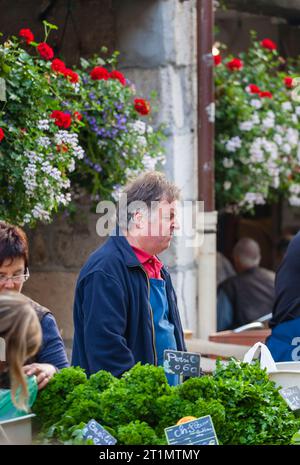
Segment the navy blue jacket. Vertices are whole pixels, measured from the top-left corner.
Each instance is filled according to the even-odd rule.
[[[121,235],[111,235],[106,242],[91,255],[81,270],[76,286],[74,308],[74,335],[72,359],[72,365],[84,368],[88,376],[102,369],[109,371],[116,376],[120,376],[123,372],[128,370],[138,362],[156,365],[157,361],[153,316],[149,298],[150,289],[148,276],[136,256],[126,238]],[[174,324],[176,341],[178,350],[186,350],[183,335],[177,304],[177,298],[167,269],[163,266],[162,274],[166,282],[166,289],[169,307],[169,321]]]

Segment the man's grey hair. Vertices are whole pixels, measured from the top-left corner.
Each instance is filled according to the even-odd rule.
[[[254,240],[250,238],[243,238],[238,241],[233,250],[233,256],[238,259],[243,266],[249,268],[255,267],[259,265],[261,258],[261,254],[259,244]]]
[[[164,199],[170,203],[180,199],[180,189],[173,183],[168,180],[163,173],[156,171],[151,171],[149,172],[143,173],[127,184],[120,195],[117,212],[118,212],[117,217],[119,225],[123,228],[128,229],[130,225],[130,222],[137,210],[146,209],[149,211],[152,206]],[[126,209],[127,215],[122,214]]]

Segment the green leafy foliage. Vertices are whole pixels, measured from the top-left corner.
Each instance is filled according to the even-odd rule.
[[[96,390],[100,393],[104,391],[110,387],[112,385],[118,381],[117,377],[116,379],[111,373],[101,370],[100,371],[90,376],[88,383],[91,388]]]
[[[34,406],[34,410],[43,426],[43,440],[67,444],[85,444],[81,430],[88,421],[95,419],[122,444],[166,444],[164,429],[174,425],[183,417],[190,416],[198,418],[210,415],[220,444],[243,444],[252,445],[297,443],[300,420],[291,412],[272,381],[270,381],[265,370],[261,370],[258,363],[246,364],[232,359],[226,366],[219,361],[214,375],[188,379],[183,384],[175,387],[169,387],[162,367],[137,364],[119,379],[114,378],[111,374],[101,371],[93,375],[87,380],[83,371],[77,368],[68,368],[60,371],[40,394]]]
[[[198,378],[190,378],[185,382],[177,387],[178,392],[179,396],[191,402],[195,402],[200,398],[212,399],[217,398],[218,394],[217,386],[214,378],[207,376],[203,376]]]
[[[162,444],[162,440],[158,438],[154,430],[145,422],[141,422],[138,420],[131,422],[127,425],[120,426],[117,433],[118,443],[128,445],[155,445]]]
[[[87,383],[87,378],[84,370],[78,367],[71,367],[69,368],[64,368],[51,379],[44,390],[40,391],[36,401],[33,406],[33,411],[38,417],[44,428],[47,428],[58,421],[65,412],[69,404],[67,398],[74,390],[76,386]]]
[[[101,423],[102,421],[102,411],[100,406],[101,396],[101,392],[96,388],[92,387],[87,383],[77,385],[74,389],[66,398],[66,403],[67,409],[65,410],[63,418],[57,423],[59,426],[70,427],[81,422],[87,422],[92,418]]]
[[[136,419],[152,423],[155,409],[155,404],[153,400],[166,393],[171,392],[171,389],[167,382],[166,376],[162,367],[156,367],[146,364],[145,366],[139,363],[130,370],[124,374],[118,383],[114,383],[108,390],[103,393],[101,400],[101,404],[103,411],[103,418],[106,424],[114,426],[132,421]]]

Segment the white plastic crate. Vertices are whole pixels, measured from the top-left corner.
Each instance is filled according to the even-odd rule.
[[[0,445],[30,445],[32,442],[32,423],[31,425],[32,418],[36,415],[30,414],[19,417],[7,420],[0,420]]]

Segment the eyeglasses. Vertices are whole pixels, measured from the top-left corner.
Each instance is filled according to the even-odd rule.
[[[0,286],[5,284],[8,280],[12,280],[13,283],[19,284],[23,283],[28,280],[30,276],[29,271],[27,271],[27,273],[22,275],[4,276],[0,276]]]

